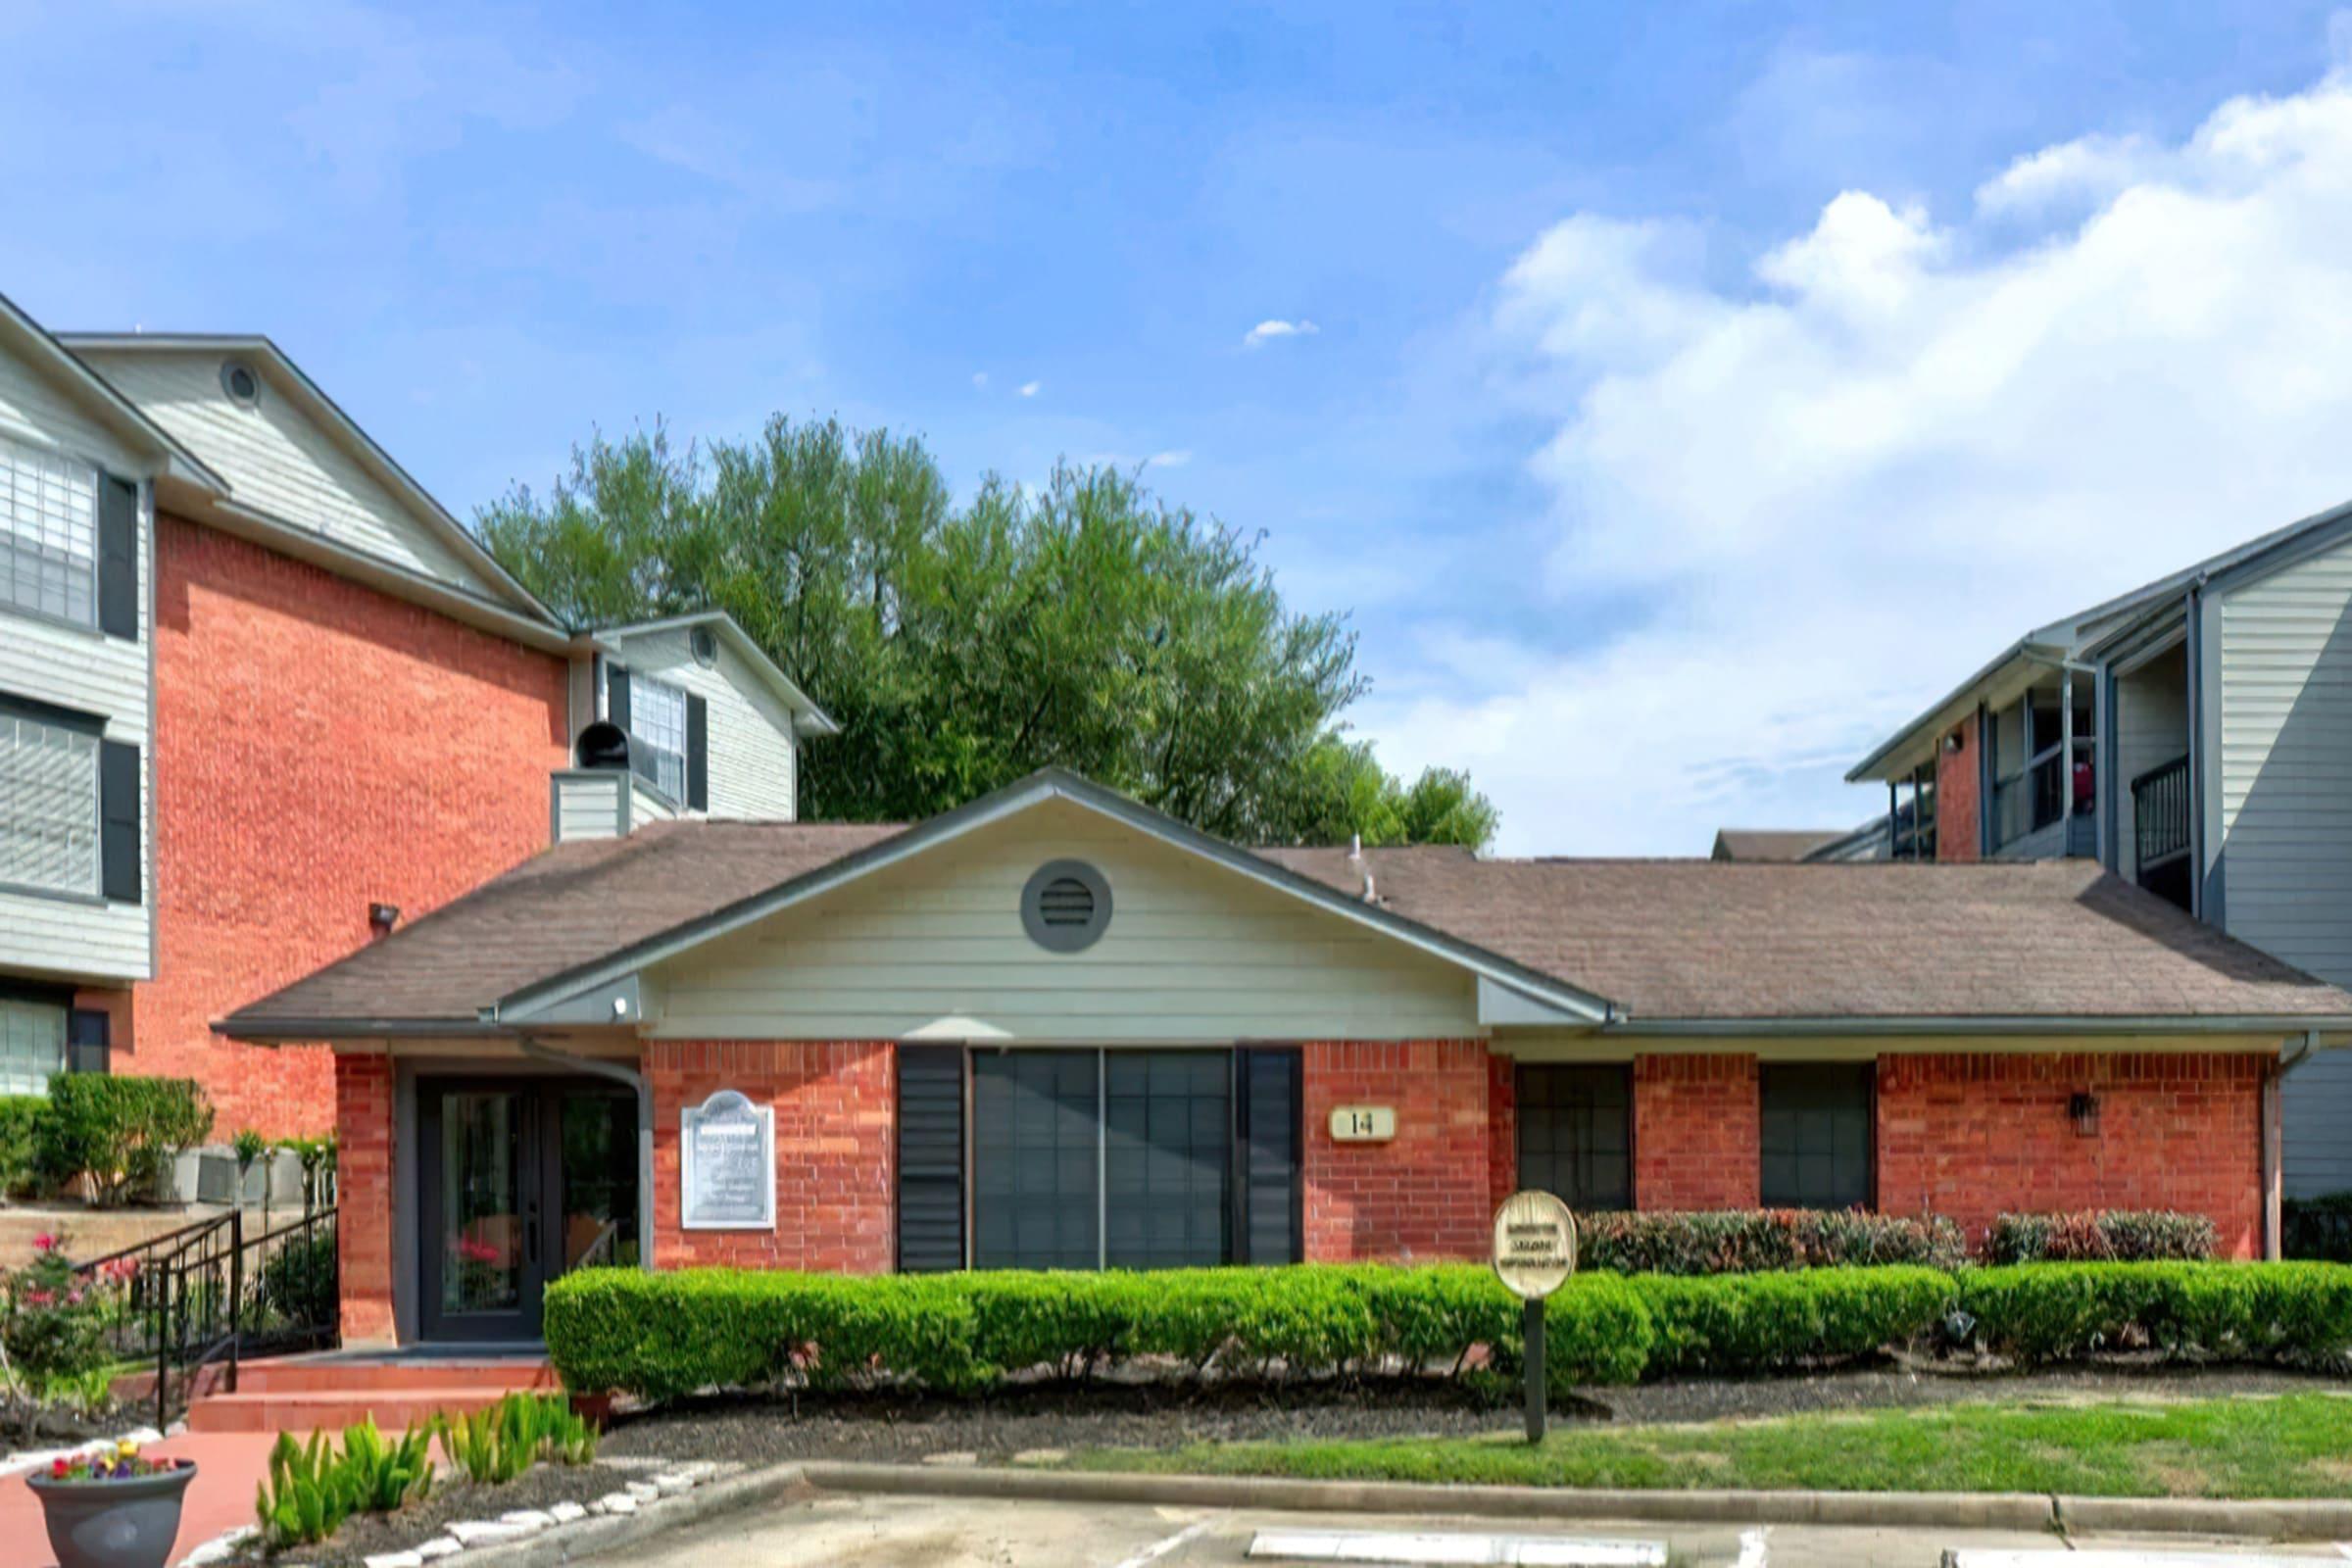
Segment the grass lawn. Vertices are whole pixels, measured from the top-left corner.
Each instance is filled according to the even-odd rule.
[[[1095,1450],[1073,1456],[1072,1464],[1086,1469],[1588,1488],[1984,1491],[2142,1496],[2339,1497],[2352,1493],[2352,1399],[2322,1393],[2164,1403],[2049,1404],[1995,1402],[1719,1423],[1556,1429],[1538,1449],[1517,1436],[1195,1446],[1175,1450]]]

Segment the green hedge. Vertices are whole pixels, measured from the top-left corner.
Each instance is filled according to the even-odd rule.
[[[1988,1239],[1990,1261],[1997,1265],[2034,1262],[2149,1261],[2192,1261],[2213,1259],[2219,1251],[2219,1231],[2207,1215],[2172,1211],[2088,1210],[2057,1213],[2004,1213],[1997,1216]]]
[[[90,1177],[96,1201],[107,1206],[151,1191],[164,1164],[176,1153],[202,1144],[211,1131],[215,1113],[195,1080],[69,1073],[51,1078],[46,1111],[35,1116],[36,1164],[42,1177],[59,1185],[81,1173]]]
[[[2029,1361],[2047,1361],[2103,1349],[2147,1348],[2230,1359],[2330,1360],[2352,1349],[2352,1268],[2329,1263],[2220,1264],[2161,1263],[2034,1264],[1977,1270],[1958,1276],[1959,1303],[1976,1321],[1975,1333],[1989,1348]]]
[[[1898,1266],[1719,1276],[1708,1278],[1643,1275],[1630,1281],[1651,1314],[1654,1340],[1647,1371],[1652,1375],[1680,1373],[1750,1373],[1784,1370],[1800,1363],[1850,1358],[1918,1338],[1938,1326],[1954,1296],[1954,1276],[1934,1268]]]
[[[39,1151],[39,1124],[49,1105],[46,1098],[29,1096],[0,1096],[0,1198],[18,1198],[35,1187],[36,1161]]]
[[[1366,1266],[1121,1272],[848,1277],[772,1272],[588,1270],[548,1287],[543,1323],[552,1360],[570,1388],[669,1397],[708,1386],[761,1385],[798,1372],[818,1388],[855,1385],[879,1376],[908,1378],[940,1393],[977,1393],[1009,1373],[1044,1365],[1076,1376],[1133,1356],[1156,1356],[1251,1375],[1333,1376],[1394,1363],[1456,1375],[1517,1367],[1521,1306],[1479,1265],[1409,1268]],[[1558,1387],[1634,1381],[1646,1365],[1651,1338],[1648,1310],[1634,1285],[1607,1275],[1580,1276],[1546,1304],[1547,1380]]]
[[[1938,1216],[1920,1218],[1846,1210],[1753,1209],[1695,1211],[1602,1211],[1578,1216],[1580,1262],[1584,1267],[1627,1274],[1711,1275],[1905,1263],[1950,1270],[1969,1260],[1966,1240],[1954,1221]]]

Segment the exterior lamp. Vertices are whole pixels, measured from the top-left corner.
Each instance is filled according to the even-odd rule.
[[[398,906],[389,903],[373,902],[368,905],[368,916],[371,937],[378,940],[389,934],[397,923],[401,912]]]
[[[2068,1109],[2078,1137],[2095,1137],[2099,1134],[2100,1112],[2100,1100],[2095,1094],[2085,1091],[2073,1093],[2070,1098]]]

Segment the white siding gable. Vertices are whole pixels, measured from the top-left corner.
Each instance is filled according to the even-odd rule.
[[[147,416],[189,448],[232,486],[232,502],[409,569],[506,602],[505,593],[434,534],[414,509],[299,408],[272,377],[263,356],[224,348],[219,352],[88,347],[79,352]],[[242,359],[265,377],[258,408],[232,403],[220,384],[220,366],[230,358]]]
[[[910,1035],[1012,1044],[1231,1043],[1238,1040],[1403,1040],[1480,1035],[1471,972],[1069,803],[1053,802],[952,841],[661,964],[651,977],[662,1010],[653,1032],[669,1038],[900,1039]],[[1044,862],[1079,858],[1101,871],[1111,889],[1112,918],[1096,944],[1076,954],[1050,954],[1028,938],[1019,915],[1022,887]]]
[[[719,636],[714,663],[705,666],[692,654],[690,626],[607,637],[617,652],[612,658],[635,677],[662,680],[705,699],[708,718],[709,814],[712,816],[791,820],[797,816],[797,746],[792,713],[760,675]]]

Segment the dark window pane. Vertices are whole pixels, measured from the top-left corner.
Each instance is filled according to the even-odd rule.
[[[1231,1054],[1223,1052],[1116,1052],[1108,1053],[1105,1085],[1107,1262],[1116,1267],[1146,1268],[1217,1265],[1228,1260]]]
[[[1520,1187],[1551,1192],[1577,1210],[1620,1209],[1631,1206],[1631,1068],[1623,1065],[1522,1065],[1516,1074]]]
[[[1760,1068],[1760,1197],[1767,1207],[1837,1208],[1867,1206],[1871,1200],[1873,1063],[1770,1064]]]
[[[974,1264],[983,1268],[1092,1268],[1099,1265],[1097,1223],[1098,1104],[1096,1054],[1089,1052],[982,1053],[973,1057],[973,1109]]]

